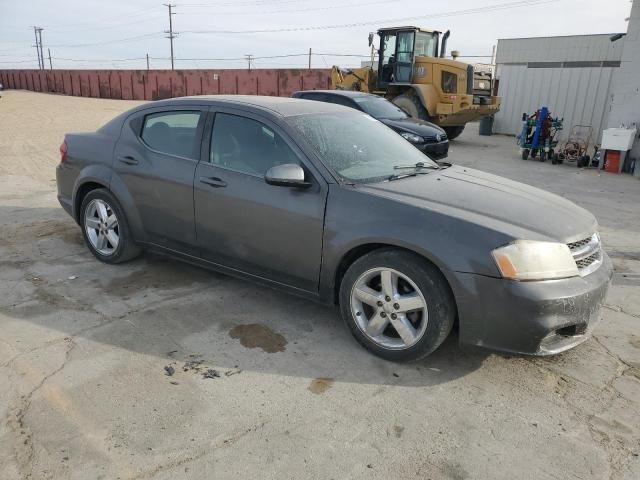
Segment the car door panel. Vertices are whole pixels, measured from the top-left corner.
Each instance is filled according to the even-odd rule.
[[[114,174],[130,195],[137,209],[144,237],[139,240],[194,255],[199,253],[196,243],[193,207],[193,181],[199,155],[199,150],[204,122],[206,117],[206,108],[190,106],[186,107],[177,106],[146,110],[137,118],[125,123],[121,137],[115,148],[114,157]],[[177,154],[188,148],[190,134],[179,128],[168,138],[163,139],[164,145],[160,146],[164,151],[152,148],[140,137],[140,130],[143,126],[145,118],[165,112],[178,114],[185,111],[196,112],[201,116],[195,136],[192,159]],[[158,132],[158,138],[162,139],[163,132]]]
[[[235,171],[208,161],[209,155],[198,164],[195,175],[194,192],[196,231],[198,244],[202,250],[203,258],[221,265],[310,292],[317,292],[321,261],[323,227],[326,198],[328,189],[326,183],[304,159],[301,151],[294,145],[288,143],[302,163],[312,181],[312,186],[304,189],[275,186],[266,183],[263,176]],[[221,108],[217,113],[236,115],[262,122],[282,137],[284,133],[274,124],[258,116]]]

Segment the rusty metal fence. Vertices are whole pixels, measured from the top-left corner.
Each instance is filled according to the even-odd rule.
[[[330,69],[264,69],[248,70],[236,69],[214,70],[194,70],[0,70],[0,81],[6,89],[20,89],[77,96],[113,99],[134,100],[155,100],[174,97],[194,95],[241,94],[279,96],[289,96],[295,91],[305,89],[323,89],[330,88]]]

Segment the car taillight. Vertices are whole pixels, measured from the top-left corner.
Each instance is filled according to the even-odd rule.
[[[66,141],[63,141],[59,148],[60,155],[61,157],[60,162],[63,163],[66,161],[67,157],[67,150],[68,152]]]

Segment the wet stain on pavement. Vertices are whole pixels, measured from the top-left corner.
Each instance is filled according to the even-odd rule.
[[[229,332],[230,338],[238,339],[243,346],[247,348],[261,348],[264,352],[269,353],[283,352],[286,349],[287,341],[283,336],[274,332],[269,328],[260,324],[246,324],[233,327]]]
[[[133,271],[126,276],[111,279],[106,285],[102,286],[103,291],[113,296],[124,297],[152,288],[167,290],[180,287],[186,287],[196,284],[204,284],[216,279],[224,278],[222,275],[165,258],[151,256],[151,257],[140,262],[141,268]]]
[[[315,394],[321,394],[325,392],[330,389],[333,385],[335,380],[333,378],[321,377],[315,379],[311,381],[310,385],[308,386],[308,390]]]

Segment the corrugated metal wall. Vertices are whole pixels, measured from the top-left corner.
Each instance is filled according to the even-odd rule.
[[[522,112],[532,113],[543,105],[549,107],[553,115],[564,118],[564,131],[561,138],[566,138],[572,125],[583,124],[592,125],[594,132],[594,141],[599,141],[608,115],[612,77],[619,67],[624,40],[611,42],[608,35],[584,35],[560,37],[530,38],[499,40],[496,59],[499,82],[499,94],[502,98],[501,110],[496,116],[494,127],[495,133],[516,134],[520,132]]]
[[[564,131],[561,138],[565,138],[573,124],[593,125],[595,141],[599,141],[602,129],[606,126],[606,117],[608,110],[610,86],[615,67],[569,68],[529,68],[525,65],[501,65],[500,70],[499,96],[502,96],[502,104],[500,112],[496,115],[494,129],[496,133],[518,134],[520,130],[522,113],[526,112],[530,114],[542,106],[547,106],[554,116],[564,117]]]
[[[240,94],[282,96],[290,96],[294,91],[306,89],[329,89],[330,79],[330,69],[263,69],[251,70],[230,69],[226,70],[53,70],[8,70],[0,71],[0,81],[5,88],[57,93],[75,96],[133,100],[153,100],[190,95],[225,94]]]

